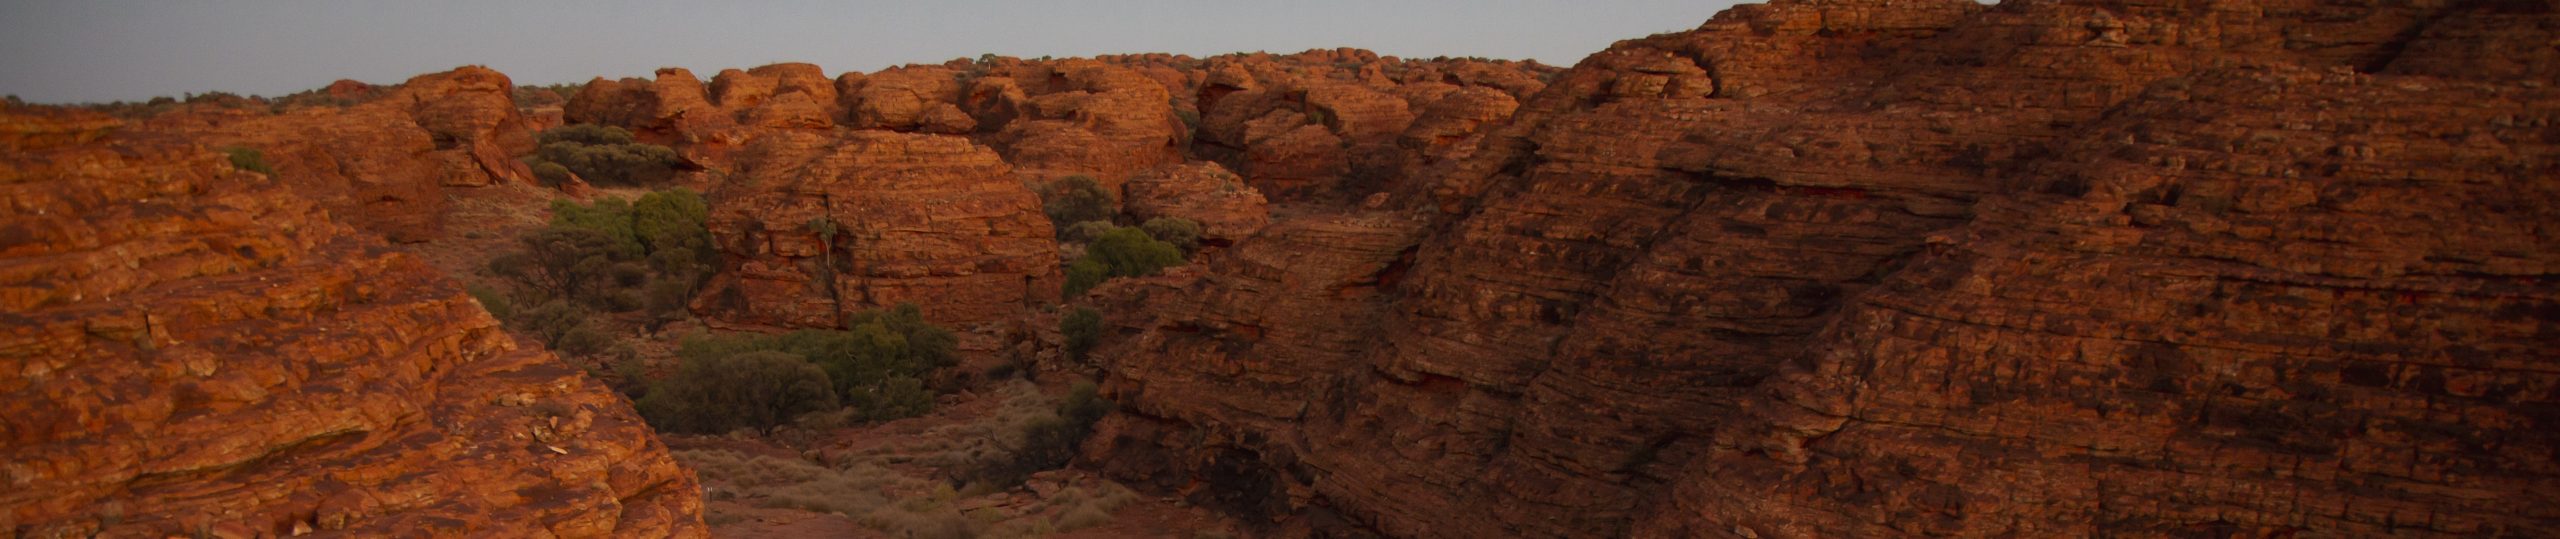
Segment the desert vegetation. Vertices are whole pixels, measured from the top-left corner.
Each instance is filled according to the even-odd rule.
[[[566,200],[553,201],[551,223],[519,237],[517,250],[494,257],[485,268],[498,284],[471,287],[470,291],[494,315],[553,350],[575,357],[592,357],[613,350],[616,339],[604,316],[625,315],[634,318],[644,329],[654,331],[667,322],[688,317],[686,305],[694,291],[713,270],[708,231],[703,224],[708,208],[697,194],[682,189],[647,193],[634,202],[608,197],[586,205]]]
[[[923,415],[932,409],[933,395],[923,380],[934,371],[954,364],[955,340],[949,331],[925,322],[916,306],[906,303],[894,309],[860,312],[851,316],[850,330],[805,330],[777,335],[740,334],[692,336],[684,339],[677,353],[682,365],[680,373],[651,383],[637,404],[645,419],[663,431],[714,434],[740,429],[767,431],[811,413],[829,416],[803,420],[823,424],[858,420],[879,421]],[[789,402],[774,402],[775,394],[785,392],[792,396]],[[723,370],[752,371],[752,375],[713,372]]]
[[[1064,465],[1110,403],[1097,397],[1090,383],[1076,385],[1063,400],[1048,396],[1031,382],[1016,380],[990,387],[985,398],[1001,401],[993,410],[880,441],[864,449],[813,459],[764,455],[724,448],[684,449],[673,455],[696,470],[714,502],[842,515],[858,525],[899,537],[1035,537],[1107,524],[1115,510],[1139,500],[1127,487],[1072,473],[1048,472]],[[715,504],[707,518],[716,526],[737,518]],[[1004,495],[1010,490],[1027,496]]]
[[[542,132],[539,137],[540,146],[530,162],[537,179],[548,186],[558,186],[566,183],[572,174],[592,184],[603,186],[631,186],[646,187],[663,185],[672,179],[682,160],[673,150],[665,146],[641,143],[627,130],[617,127],[588,124],[566,125]]]
[[[1139,227],[1118,227],[1101,234],[1085,246],[1084,255],[1067,265],[1063,294],[1069,298],[1075,297],[1112,278],[1153,275],[1165,268],[1184,264],[1183,250],[1174,244],[1157,239]]]

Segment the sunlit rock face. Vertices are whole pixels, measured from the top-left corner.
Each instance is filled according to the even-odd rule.
[[[298,192],[300,182],[243,171],[195,140],[84,113],[11,108],[0,115],[0,301],[0,446],[8,456],[0,502],[0,528],[22,537],[282,536],[315,531],[353,536],[703,536],[698,488],[621,397],[545,352],[520,348],[479,305],[425,264],[326,214],[335,199]],[[278,177],[301,173],[279,165]]]

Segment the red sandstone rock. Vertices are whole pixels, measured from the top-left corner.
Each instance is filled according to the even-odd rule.
[[[995,321],[1024,307],[1055,299],[1060,281],[1053,231],[1039,209],[1038,199],[994,152],[963,137],[870,131],[827,133],[792,131],[760,135],[740,155],[737,176],[712,193],[711,229],[726,265],[696,304],[698,311],[732,323],[834,328],[848,312],[914,302],[937,324],[972,324]]]
[[[2501,5],[2419,6],[2394,3],[1976,2],[1778,2],[1734,9],[1694,31],[1623,42],[1549,82],[1458,158],[1432,167],[1436,219],[1400,222],[1383,210],[1368,235],[1301,234],[1284,219],[1187,286],[1151,294],[1146,311],[1113,317],[1132,334],[1096,353],[1123,408],[1088,458],[1118,475],[1170,485],[1211,479],[1231,488],[1197,500],[1260,513],[1322,512],[1387,536],[1773,537],[2183,535],[2552,536],[2553,479],[2555,356],[2547,342],[2558,250],[2541,230],[2560,216],[2560,147],[2543,130],[2560,115],[2560,96],[2546,86],[2548,28]],[[1289,138],[1279,79],[1241,66],[1211,71],[1202,140],[1215,145]],[[1241,71],[1262,88],[1219,83]]]
[[[298,195],[288,181],[233,169],[223,155],[166,134],[67,112],[0,110],[0,231],[0,361],[0,443],[11,488],[0,494],[0,528],[24,537],[282,536],[307,531],[356,536],[702,537],[697,489],[620,396],[545,353],[518,347],[478,305],[422,263],[323,215],[324,202]]]
[[[1169,105],[1169,92],[1161,84],[1133,70],[1086,61],[1066,61],[1051,65],[1028,65],[1004,72],[1008,79],[1019,83],[1023,97],[1013,97],[1001,87],[992,88],[994,103],[1011,105],[990,110],[1015,116],[988,139],[1001,150],[1026,180],[1045,181],[1072,175],[1092,176],[1108,189],[1114,189],[1134,173],[1179,160],[1188,137]]]
[[[339,219],[403,243],[433,238],[441,228],[445,201],[440,186],[483,186],[498,182],[531,182],[530,169],[516,158],[534,150],[529,124],[512,103],[512,83],[501,73],[475,66],[413,78],[380,98],[346,107],[302,107],[278,115],[239,109],[196,110],[154,117],[138,129],[182,134],[211,147],[255,149],[294,192],[317,200]]]
[[[1140,221],[1160,217],[1186,218],[1202,224],[1202,238],[1224,242],[1231,242],[1252,236],[1269,223],[1269,211],[1264,197],[1234,174],[1213,162],[1173,166],[1144,173],[1124,184],[1122,200],[1126,213]]]

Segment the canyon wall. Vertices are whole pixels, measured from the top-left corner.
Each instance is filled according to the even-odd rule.
[[[1447,139],[1441,159],[1374,208],[1322,219],[1281,220],[1194,279],[1151,289],[1142,307],[1111,318],[1120,335],[1096,356],[1124,410],[1087,449],[1095,466],[1247,512],[1308,514],[1315,525],[1432,537],[2047,535],[2548,535],[2560,532],[2552,491],[2560,358],[2546,346],[2560,321],[2551,224],[2558,221],[2549,7],[2535,3],[2276,2],[2272,3],[1865,1],[1780,2],[1734,8],[1695,30],[1619,42],[1522,99],[1507,121],[1471,138],[1406,137],[1409,148]]]
[[[300,192],[296,181],[244,171],[191,137],[63,110],[10,108],[0,115],[0,277],[0,427],[1,535],[20,537],[264,537],[300,535],[452,537],[502,535],[701,537],[699,490],[621,397],[546,353],[519,347],[480,306],[424,263],[328,216],[340,199]]]
[[[1010,166],[991,150],[961,137],[874,131],[767,133],[740,153],[738,172],[712,194],[713,211],[707,223],[725,262],[696,304],[698,311],[731,322],[774,326],[835,327],[854,311],[915,303],[936,323],[957,325],[993,322],[1057,297],[1061,277],[1054,233],[1034,192],[1013,178]]]

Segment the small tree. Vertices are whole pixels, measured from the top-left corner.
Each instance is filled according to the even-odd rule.
[[[1122,228],[1105,234],[1088,247],[1086,256],[1097,258],[1109,271],[1111,277],[1130,277],[1152,275],[1167,267],[1182,265],[1184,260],[1179,248],[1172,244],[1154,239],[1141,230],[1134,228]]]
[[[978,463],[966,475],[974,481],[1007,486],[1019,484],[1035,472],[1059,468],[1073,460],[1084,440],[1089,437],[1095,424],[1115,408],[1114,404],[1099,397],[1096,387],[1090,382],[1078,382],[1051,414],[1026,422],[1019,433],[1023,443],[1008,454],[994,455]]]
[[[535,160],[531,165],[532,173],[539,183],[546,187],[557,188],[567,184],[572,176],[572,172],[561,164],[545,161]]]
[[[686,188],[648,193],[632,204],[630,210],[631,228],[636,240],[653,255],[664,252],[678,251],[695,256],[709,255],[712,251],[707,226],[707,205],[699,195]]]
[[[1147,234],[1157,240],[1169,243],[1188,253],[1195,251],[1199,246],[1202,233],[1202,226],[1193,220],[1176,217],[1158,217],[1147,220],[1141,227]]]
[[[225,153],[230,163],[237,169],[251,171],[272,176],[276,173],[273,168],[267,164],[262,152],[253,148],[233,146],[224,148],[220,151]]]
[[[1109,278],[1152,275],[1167,267],[1181,265],[1184,261],[1181,250],[1172,244],[1154,239],[1141,229],[1134,227],[1126,227],[1113,230],[1100,236],[1087,246],[1085,255],[1066,267],[1067,279],[1062,291],[1066,298],[1077,297]]]
[[[755,351],[719,358],[686,358],[677,376],[659,381],[637,405],[644,418],[659,429],[672,432],[715,434],[741,428],[753,428],[769,435],[771,429],[805,413],[830,410],[837,406],[832,384],[823,370],[791,354],[772,351]]]
[[[1089,308],[1078,307],[1061,318],[1060,331],[1064,338],[1065,352],[1070,360],[1081,362],[1094,346],[1098,344],[1103,320],[1098,312]]]
[[[1098,260],[1088,256],[1077,260],[1069,264],[1065,272],[1066,280],[1062,287],[1063,301],[1080,296],[1110,277],[1109,268]]]
[[[1074,223],[1090,221],[1108,221],[1116,213],[1114,197],[1100,186],[1096,180],[1088,176],[1077,175],[1067,177],[1044,187],[1041,191],[1044,212],[1061,233]]]

